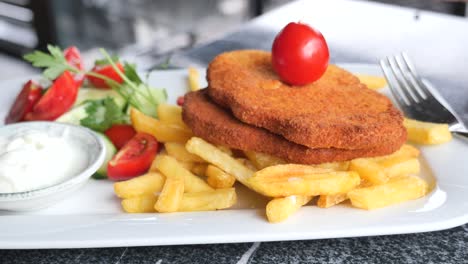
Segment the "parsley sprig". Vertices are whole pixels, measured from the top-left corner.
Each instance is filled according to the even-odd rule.
[[[162,97],[156,98],[148,84],[143,82],[138,75],[135,66],[124,61],[124,73],[116,65],[116,61],[118,61],[118,57],[109,55],[104,49],[99,49],[105,59],[99,61],[99,65],[106,64],[111,65],[115,71],[124,81],[120,83],[104,75],[91,71],[80,70],[67,62],[61,49],[58,46],[48,45],[47,48],[49,52],[35,51],[24,56],[25,60],[30,62],[34,67],[44,68],[43,76],[52,81],[65,71],[69,71],[76,74],[80,74],[97,77],[105,81],[111,88],[115,90],[132,106],[149,115],[156,116],[156,106],[162,101],[167,99],[167,95],[164,89],[160,90]]]

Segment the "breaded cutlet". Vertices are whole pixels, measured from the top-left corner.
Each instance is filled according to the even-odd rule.
[[[271,56],[269,52],[254,50],[241,50],[220,54],[210,63],[207,74],[209,96],[216,103],[232,111],[235,117],[244,122],[270,131],[298,144],[313,148],[364,149],[396,149],[405,132],[402,114],[396,109],[388,98],[366,87],[352,74],[334,65],[330,65],[324,75],[314,83],[298,87],[292,87],[280,81],[279,76],[274,72],[271,62]]]
[[[192,130],[195,135],[215,144],[221,144],[235,149],[255,151],[272,155],[293,163],[310,164],[317,164],[326,162],[345,161],[360,157],[371,157],[389,154],[399,149],[406,139],[406,133],[402,133],[394,137],[387,139],[387,144],[383,144],[377,147],[362,149],[355,149],[351,150],[331,148],[320,148],[312,149],[289,141],[279,135],[274,134],[265,129],[246,124],[238,120],[227,110],[220,107],[211,101],[207,94],[207,89],[189,93],[185,95],[183,109],[183,120]]]

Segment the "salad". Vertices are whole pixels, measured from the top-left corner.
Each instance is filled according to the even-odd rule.
[[[36,51],[25,55],[24,59],[36,67],[43,69],[40,81],[31,80],[27,81],[13,103],[5,120],[6,124],[28,121],[54,121],[83,126],[93,130],[101,136],[106,146],[106,158],[104,163],[93,177],[99,179],[109,178],[114,180],[127,179],[140,175],[148,170],[158,151],[159,144],[155,137],[149,134],[135,131],[130,122],[130,109],[134,108],[149,116],[157,117],[157,106],[167,100],[166,90],[150,87],[147,81],[143,81],[137,73],[135,65],[121,60],[116,56],[110,56],[104,49],[100,49],[103,58],[95,61],[92,69],[85,69],[83,61],[79,50],[73,46],[62,51],[58,46],[48,45],[48,52]]]

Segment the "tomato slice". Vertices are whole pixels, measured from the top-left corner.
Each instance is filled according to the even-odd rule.
[[[38,102],[42,95],[42,87],[34,81],[30,80],[23,87],[21,91],[17,96],[5,120],[5,124],[15,123],[24,120],[25,116],[30,113],[37,102]]]
[[[273,67],[283,81],[292,85],[304,85],[318,80],[324,73],[328,67],[329,57],[329,50],[324,37],[319,31],[306,24],[300,23],[289,23],[276,37],[272,46],[272,61]]]
[[[80,52],[76,46],[71,46],[64,50],[64,56],[67,62],[71,65],[81,70],[84,70],[84,67],[82,58]]]
[[[176,103],[178,104],[176,105],[183,106],[184,102],[184,96],[179,96],[177,99]]]
[[[112,66],[113,65],[96,65],[91,71],[105,76],[119,83],[120,83],[124,82],[120,75],[116,72]],[[88,79],[95,88],[108,89],[110,89],[105,80],[102,79],[97,77],[88,75],[87,77]],[[122,64],[120,63],[116,63],[117,68],[123,73],[124,72],[124,68]]]
[[[114,125],[105,131],[106,136],[108,137],[117,149],[120,149],[129,141],[135,136],[136,132],[133,126],[124,124],[114,124]]]
[[[38,120],[47,120],[51,121],[54,120],[69,110],[73,105],[77,97],[79,87],[73,78],[70,72],[66,71],[56,79],[46,93],[44,94],[33,108],[32,112],[28,113],[25,117],[25,120],[31,121]]]
[[[123,146],[108,164],[107,170],[108,178],[114,180],[125,180],[146,173],[150,167],[157,153],[159,146],[159,144],[155,138],[149,134],[145,133],[139,132],[128,142]]]

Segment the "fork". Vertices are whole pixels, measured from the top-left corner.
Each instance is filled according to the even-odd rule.
[[[393,56],[380,60],[380,65],[389,86],[391,92],[397,103],[406,116],[410,118],[422,121],[437,123],[447,123],[451,132],[468,138],[468,132],[465,126],[458,116],[436,98],[430,88],[430,84],[420,77],[411,61],[404,52],[399,55]]]

